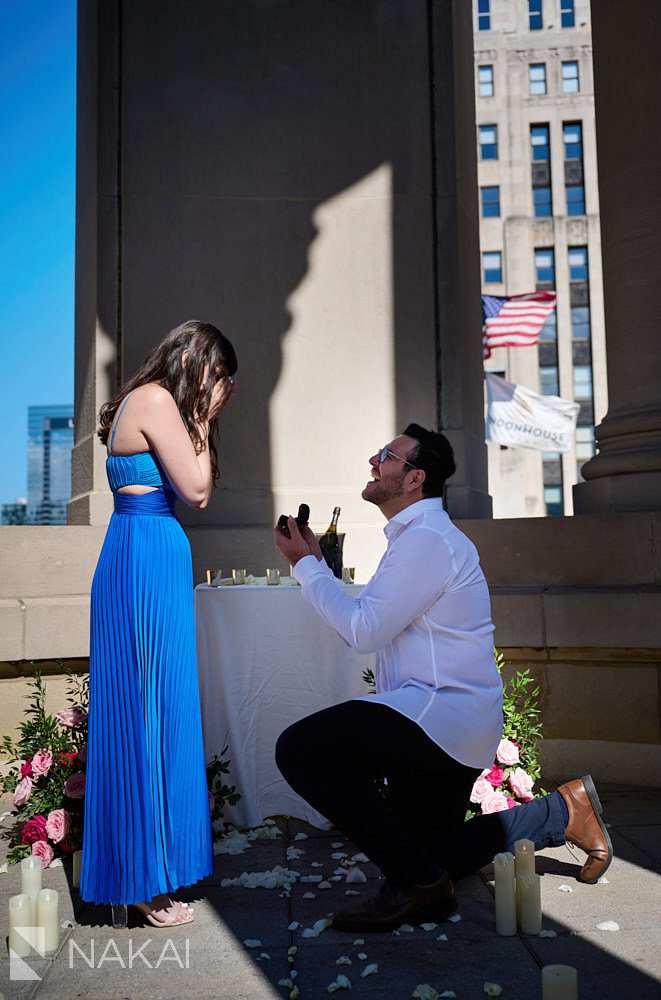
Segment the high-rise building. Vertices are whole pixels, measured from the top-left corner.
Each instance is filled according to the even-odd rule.
[[[28,489],[27,524],[67,524],[67,503],[71,495],[71,455],[74,434],[73,409],[72,405],[32,406],[28,408]]]
[[[495,349],[485,368],[536,391],[577,401],[581,405],[573,449],[567,454],[508,448],[489,442],[489,483],[496,518],[572,514],[572,485],[581,480],[580,467],[594,453],[594,428],[607,410],[606,364],[589,0],[474,0],[478,169],[483,293],[509,295],[554,288],[558,307],[546,322],[538,346]]]
[[[24,525],[27,521],[27,498],[17,498],[14,502],[0,504],[0,525],[6,526],[11,525]]]

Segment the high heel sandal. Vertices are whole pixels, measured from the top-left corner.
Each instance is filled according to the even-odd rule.
[[[187,903],[181,903],[179,908],[161,920],[156,918],[148,904],[130,904],[153,926],[159,928],[177,926],[194,922],[194,915],[193,908]],[[111,909],[113,929],[118,930],[126,929],[128,925],[127,904],[112,904]]]

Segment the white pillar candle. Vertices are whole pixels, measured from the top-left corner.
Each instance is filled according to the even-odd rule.
[[[72,884],[74,889],[79,889],[82,860],[82,850],[77,850],[73,855],[73,867]]]
[[[29,895],[31,900],[32,910],[32,924],[36,926],[37,920],[37,896],[42,887],[42,880],[43,864],[41,858],[32,855],[21,860],[21,892]]]
[[[515,864],[517,921],[520,926],[521,922],[521,906],[519,876],[535,874],[535,865],[534,842],[523,839],[515,842]]]
[[[512,936],[517,934],[516,896],[515,891],[515,858],[510,852],[497,854],[494,858],[495,894],[495,908],[496,930],[500,936]]]
[[[10,898],[9,903],[9,949],[22,958],[28,957],[31,952],[29,930],[32,926],[31,901],[29,894],[23,893]],[[18,933],[18,928],[26,928],[24,936]]]
[[[59,942],[59,903],[58,892],[53,889],[42,889],[38,895],[37,918],[37,925],[45,929],[44,947],[47,952],[56,950]]]
[[[540,875],[523,875],[516,880],[520,887],[521,911],[521,931],[526,934],[539,934],[542,927]]]
[[[542,1000],[578,1000],[577,970],[573,967],[565,965],[550,965],[542,968]]]

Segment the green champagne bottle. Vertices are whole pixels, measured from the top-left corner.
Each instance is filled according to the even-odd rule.
[[[319,539],[319,545],[325,560],[337,578],[342,579],[342,553],[337,530],[337,525],[341,509],[335,506],[330,524],[327,530]]]

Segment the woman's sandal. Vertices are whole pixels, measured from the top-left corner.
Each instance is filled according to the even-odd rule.
[[[174,911],[161,920],[155,917],[152,912],[153,908],[146,904],[129,904],[137,909],[146,920],[154,927],[161,928],[176,926],[191,923],[194,919],[193,908],[187,903],[183,903]],[[115,930],[127,928],[127,904],[112,904],[111,908],[112,914],[112,925]]]

